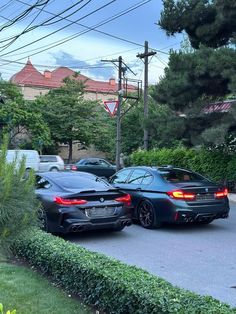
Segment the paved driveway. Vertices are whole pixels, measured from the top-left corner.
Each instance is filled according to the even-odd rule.
[[[230,218],[225,220],[217,220],[207,226],[167,226],[159,230],[147,230],[137,225],[129,227],[118,233],[102,232],[95,232],[66,236],[66,239],[79,244],[84,247],[92,251],[100,252],[120,260],[128,264],[137,266],[147,270],[151,273],[159,276],[180,287],[188,289],[204,295],[210,295],[222,301],[230,304],[236,307],[236,203],[231,203],[231,211]]]

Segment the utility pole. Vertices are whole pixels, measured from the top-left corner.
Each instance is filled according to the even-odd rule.
[[[119,56],[118,61],[118,103],[116,116],[117,120],[117,125],[116,144],[116,168],[117,172],[121,167],[120,163],[121,145],[121,113],[122,95],[122,58],[123,57]]]
[[[144,53],[136,55],[141,59],[144,59],[144,98],[143,96],[144,104],[144,119],[146,120],[148,117],[149,112],[148,107],[148,57],[156,54],[156,52],[152,51],[149,52],[148,49],[148,41],[145,41],[145,49]],[[148,135],[148,130],[145,125],[144,128],[144,149],[147,150],[148,150],[148,139],[149,133]]]
[[[118,102],[116,114],[116,169],[117,171],[121,169],[120,161],[121,147],[121,110],[123,93],[122,86],[122,78],[123,72],[124,70],[122,66],[123,64],[122,58],[123,57],[119,56],[118,60],[100,60],[103,62],[112,62],[113,64],[117,64],[118,62]]]

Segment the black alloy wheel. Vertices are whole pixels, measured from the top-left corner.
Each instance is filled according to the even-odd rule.
[[[157,228],[161,227],[161,223],[157,221],[157,215],[155,210],[151,202],[147,200],[144,200],[140,205],[138,211],[138,217],[139,221],[142,226],[143,227],[148,229]]]
[[[38,210],[38,216],[40,223],[40,228],[45,231],[48,232],[48,225],[47,216],[45,210],[41,205]]]

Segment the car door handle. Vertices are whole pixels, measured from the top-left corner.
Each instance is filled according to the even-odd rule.
[[[141,191],[141,188],[137,188],[136,191]]]

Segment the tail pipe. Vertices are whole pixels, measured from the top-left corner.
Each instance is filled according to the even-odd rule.
[[[85,230],[84,226],[80,225],[74,225],[71,227],[71,231],[74,232],[81,232]]]

